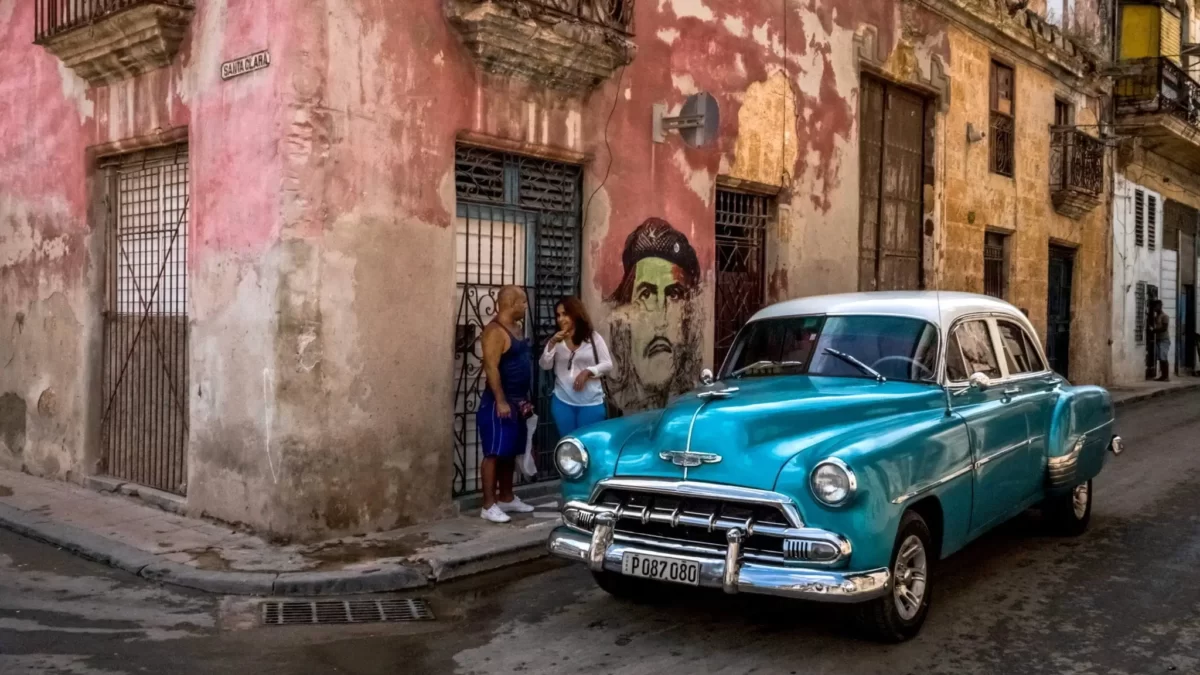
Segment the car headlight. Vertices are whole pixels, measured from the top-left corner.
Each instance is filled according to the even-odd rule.
[[[588,466],[588,453],[581,442],[573,438],[564,438],[556,447],[554,456],[557,469],[566,478],[577,478],[582,475]]]
[[[856,476],[842,460],[831,458],[821,462],[813,469],[810,480],[812,490],[816,498],[823,503],[830,506],[838,506],[846,503],[854,494],[857,488]]]

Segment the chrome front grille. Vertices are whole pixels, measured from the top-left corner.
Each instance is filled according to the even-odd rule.
[[[790,527],[787,518],[779,508],[769,505],[640,492],[630,490],[610,489],[602,492],[594,503],[612,510],[617,520],[615,527],[616,532],[686,541],[722,547],[726,545],[726,532],[737,528],[747,534],[745,549],[783,554],[783,540],[779,537]]]
[[[730,488],[713,488],[708,495],[704,489],[690,483],[676,491],[660,483],[643,490],[623,486],[598,489],[591,503],[571,502],[564,506],[564,520],[573,527],[593,532],[600,516],[612,517],[615,538],[683,553],[721,556],[726,552],[731,530],[743,537],[742,551],[745,558],[762,562],[831,565],[843,562],[850,556],[850,544],[842,537],[825,531],[802,527],[793,505],[771,492],[773,499],[729,499],[724,496]],[[754,492],[743,489],[739,494]]]

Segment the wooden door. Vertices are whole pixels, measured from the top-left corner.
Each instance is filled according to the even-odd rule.
[[[920,95],[864,74],[860,99],[860,290],[914,290],[922,287],[922,233],[925,121],[925,101]]]

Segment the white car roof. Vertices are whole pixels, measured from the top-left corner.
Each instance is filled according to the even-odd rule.
[[[1027,317],[1013,305],[993,297],[979,294],[947,291],[890,291],[850,293],[806,297],[776,303],[761,310],[752,317],[750,321],[808,315],[859,315],[864,314],[906,316],[927,320],[943,330],[961,316],[982,313],[991,313],[1004,315],[1018,322],[1032,335],[1037,335]]]

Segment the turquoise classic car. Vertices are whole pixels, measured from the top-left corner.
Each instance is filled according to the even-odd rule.
[[[640,597],[671,584],[857,605],[862,626],[878,640],[901,641],[916,636],[930,608],[934,564],[997,525],[1040,503],[1046,521],[1065,536],[1083,533],[1090,519],[1094,479],[1111,453],[1121,453],[1110,393],[1097,386],[1074,386],[1050,370],[1031,322],[1012,305],[986,296],[944,292],[888,292],[813,297],[780,303],[758,312],[740,332],[717,378],[705,370],[700,388],[672,400],[666,408],[605,421],[561,440],[554,453],[562,479],[563,522],[548,539],[551,554],[588,565],[602,588],[616,596]]]

